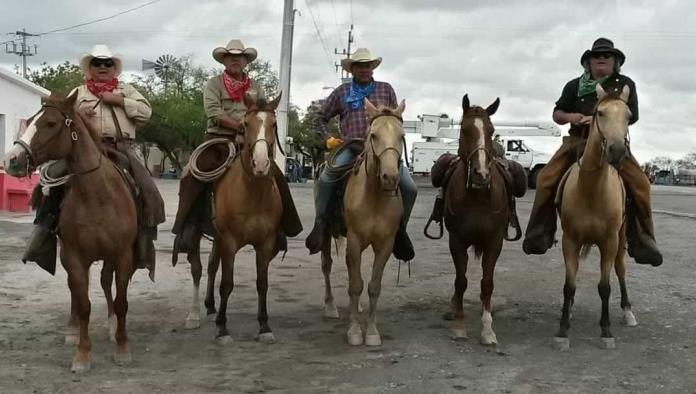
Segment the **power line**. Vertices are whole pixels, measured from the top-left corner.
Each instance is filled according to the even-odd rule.
[[[145,7],[158,2],[162,0],[152,0],[148,2],[133,8],[128,9],[110,16],[104,17],[90,21],[62,28],[49,31],[43,33],[39,33],[39,35],[45,35],[49,34],[68,30],[96,23],[115,18],[115,17],[134,11]]]
[[[331,58],[330,53],[322,36],[319,28],[313,13],[306,0],[305,0],[305,4],[309,12],[313,22],[316,32],[316,34],[319,39],[326,56],[329,61],[330,67],[334,68],[333,67],[333,62]]]
[[[335,7],[334,0],[331,0],[332,11],[336,29],[335,32],[335,36],[336,40],[340,47],[340,34],[338,20],[337,20]]]

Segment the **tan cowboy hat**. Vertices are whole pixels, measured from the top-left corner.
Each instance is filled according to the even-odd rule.
[[[245,48],[244,44],[239,39],[234,39],[229,41],[226,47],[217,47],[213,50],[212,54],[214,59],[220,63],[223,63],[222,59],[223,59],[225,55],[232,54],[240,54],[245,56],[248,64],[257,58],[257,50],[254,48]]]
[[[371,67],[374,71],[382,62],[382,57],[374,57],[371,51],[367,48],[358,48],[352,56],[351,58],[342,59],[341,64],[344,70],[351,73],[351,66],[355,63],[371,63]]]
[[[120,75],[122,71],[122,57],[118,54],[114,54],[106,45],[100,44],[96,44],[89,53],[84,54],[81,56],[79,61],[80,67],[87,78],[91,78],[89,71],[90,63],[94,58],[105,59],[113,59],[116,73],[116,76]]]

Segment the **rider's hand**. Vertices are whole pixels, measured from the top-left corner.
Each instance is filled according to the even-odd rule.
[[[329,137],[326,141],[326,148],[329,150],[333,150],[344,143],[343,139],[333,137]]]
[[[579,123],[579,124],[588,125],[592,122],[592,116],[583,116]]]
[[[580,113],[572,113],[568,114],[568,122],[574,125],[578,125],[585,124],[584,122],[583,124],[583,120],[586,116]]]
[[[90,106],[85,106],[80,109],[80,113],[85,116],[90,117],[94,116],[96,115],[96,111]]]
[[[122,95],[121,94],[117,94],[110,92],[103,92],[100,96],[102,101],[108,104],[119,106],[123,106],[124,104],[124,99]]]

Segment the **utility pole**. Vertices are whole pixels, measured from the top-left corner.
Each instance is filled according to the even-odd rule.
[[[354,41],[353,30],[354,27],[352,23],[348,33],[347,50],[345,47],[340,53],[336,47],[335,50],[335,54],[344,56],[346,58],[351,58],[351,45]],[[350,77],[349,73],[343,70],[342,69],[340,62],[339,63],[335,63],[336,71],[341,71],[341,78],[342,82],[346,82],[346,80],[350,81]]]
[[[22,75],[25,79],[27,76],[27,67],[26,58],[29,56],[34,56],[37,52],[37,47],[34,43],[33,48],[27,44],[27,37],[38,36],[40,35],[38,34],[27,33],[25,28],[21,31],[17,31],[14,33],[8,33],[17,36],[22,36],[22,41],[19,48],[17,47],[17,43],[13,41],[6,43],[5,53],[14,54],[18,55],[22,57]]]
[[[290,83],[291,73],[294,20],[295,9],[293,0],[284,0],[283,26],[282,35],[280,61],[280,87],[282,94],[278,109],[277,121],[278,131],[278,139],[277,143],[278,147],[283,146],[285,152],[288,151],[286,145],[288,130],[288,117],[290,100]],[[284,174],[285,171],[285,157],[276,148],[276,163]]]

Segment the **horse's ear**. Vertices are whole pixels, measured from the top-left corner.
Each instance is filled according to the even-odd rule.
[[[398,107],[396,108],[395,112],[400,116],[402,115],[405,109],[405,100],[402,100]]]
[[[248,110],[249,110],[256,107],[256,103],[257,99],[255,94],[252,94],[248,92],[246,92],[244,96],[244,103],[247,109]]]
[[[468,94],[466,94],[463,96],[462,103],[462,108],[464,112],[467,112],[469,110],[470,106],[469,97],[468,99]]]
[[[497,99],[490,105],[486,108],[486,111],[489,117],[495,114],[498,108],[500,103],[500,99],[499,98],[495,98]]]
[[[365,108],[367,113],[369,117],[372,117],[378,114],[378,110],[366,97],[365,99]]]
[[[78,96],[78,92],[77,89],[73,89],[68,95],[64,101],[64,102],[69,108],[73,108]]]
[[[630,95],[630,89],[628,85],[624,85],[622,91],[620,95],[620,99],[625,102],[627,103]]]
[[[278,106],[282,96],[282,91],[281,91],[276,98],[272,100],[269,104],[270,109],[275,110],[276,110]]]
[[[599,101],[601,101],[607,94],[606,92],[601,85],[601,84],[598,83],[596,86],[596,92],[598,100]]]

